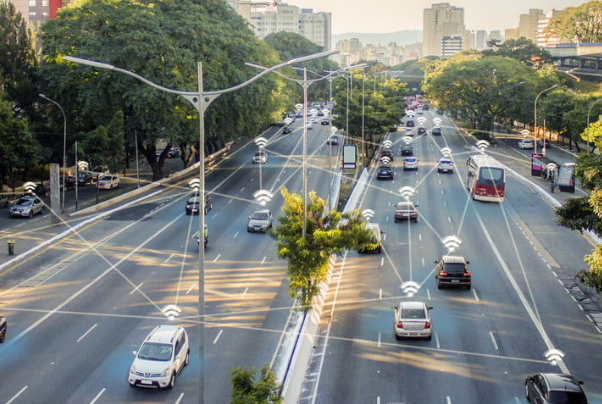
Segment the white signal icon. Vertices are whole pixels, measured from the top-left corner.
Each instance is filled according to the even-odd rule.
[[[405,199],[409,199],[415,195],[415,190],[413,187],[409,186],[405,186],[401,188],[400,188],[399,192],[401,196],[405,198]]]
[[[381,157],[380,161],[386,164],[390,163],[391,159],[389,157],[385,156]]]
[[[329,116],[330,114],[330,110],[328,109],[323,109],[322,111],[324,115],[325,116]]]
[[[331,129],[331,133],[334,134],[338,131],[338,128],[337,128],[333,126]]]
[[[523,129],[521,132],[521,134],[524,136],[522,137],[526,137],[530,135],[530,131],[526,129]]]
[[[409,144],[412,143],[413,139],[411,136],[404,136],[402,139],[405,144]]]
[[[441,149],[441,154],[442,152],[443,156],[449,156],[453,153],[452,152],[451,148],[447,147],[445,147]]]
[[[366,218],[368,222],[371,218],[374,217],[375,213],[376,212],[370,209],[366,209],[362,211],[362,216]]]
[[[33,182],[26,182],[23,186],[24,190],[28,193],[34,193],[34,192],[36,188],[36,184]]]
[[[289,125],[293,122],[292,118],[288,117],[284,120],[285,125],[286,124]]]
[[[554,366],[558,364],[558,362],[562,360],[562,358],[566,355],[561,350],[555,349],[550,349],[544,353],[545,358]]]
[[[304,109],[304,105],[300,103],[299,103],[295,105],[295,109],[298,111],[300,111]]]
[[[310,111],[311,115],[313,116],[317,116],[318,114],[318,110],[314,108],[313,107]]]
[[[453,235],[442,239],[442,242],[447,249],[449,254],[450,253],[456,250],[456,249],[460,247],[461,241],[457,236]]]
[[[437,127],[438,126],[441,124],[442,120],[443,119],[436,117],[438,118],[434,118],[433,121]]]
[[[414,111],[408,111],[407,114],[408,117],[413,118],[415,115]]]
[[[479,148],[483,153],[489,146],[489,142],[485,140],[479,140],[476,144],[477,148]]]
[[[179,316],[180,312],[181,314],[181,310],[178,306],[172,304],[165,306],[162,310],[163,314],[170,320],[172,320]]]
[[[78,169],[83,171],[87,171],[89,167],[89,166],[88,162],[84,161],[79,161],[77,165],[78,165]]]
[[[263,137],[260,137],[255,140],[256,145],[261,149],[262,149],[268,144],[268,140]]]
[[[266,190],[259,190],[255,192],[254,192],[253,196],[256,201],[260,203],[263,206],[272,199],[273,195],[270,191]]]
[[[400,287],[404,293],[405,293],[410,297],[411,297],[420,289],[420,285],[416,282],[412,281],[407,281],[402,283]]]
[[[196,178],[190,180],[188,184],[191,189],[193,189],[193,191],[198,193],[200,186],[200,180]]]
[[[428,118],[422,117],[420,117],[417,119],[420,125],[424,125],[426,123],[427,119]]]
[[[546,168],[547,168],[548,171],[555,171],[557,169],[557,165],[554,163],[549,163]]]
[[[393,144],[394,143],[390,140],[387,140],[383,141],[383,146],[386,148],[390,148]]]

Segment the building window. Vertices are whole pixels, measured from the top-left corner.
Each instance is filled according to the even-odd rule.
[[[49,0],[42,0],[42,6],[47,7],[49,6]]]
[[[34,12],[30,12],[29,15],[29,20],[31,21],[36,19],[36,13]]]
[[[37,4],[36,0],[29,0],[29,6],[31,7],[35,7]]]

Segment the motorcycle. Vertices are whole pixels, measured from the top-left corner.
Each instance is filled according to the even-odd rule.
[[[207,248],[208,242],[208,236],[205,236],[204,239],[204,248]],[[195,237],[197,242],[197,244],[200,248],[200,237]]]

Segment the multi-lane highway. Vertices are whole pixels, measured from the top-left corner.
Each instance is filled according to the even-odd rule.
[[[383,254],[379,255],[361,255],[351,252],[338,260],[323,315],[319,344],[308,370],[300,403],[443,403],[525,403],[524,380],[526,374],[538,372],[571,372],[583,381],[590,403],[602,403],[602,336],[564,287],[561,281],[571,280],[573,273],[584,267],[583,256],[593,248],[586,239],[556,225],[552,207],[536,192],[512,176],[507,176],[506,201],[502,204],[471,201],[465,187],[466,171],[465,160],[471,151],[467,139],[459,134],[451,121],[442,121],[443,136],[416,136],[412,144],[420,165],[418,171],[402,171],[400,156],[393,163],[396,177],[393,181],[371,179],[360,207],[377,212],[370,220],[379,223],[385,237]],[[392,306],[403,299],[424,301],[431,305],[434,331],[432,340],[394,340]],[[449,250],[443,241],[448,236],[456,236],[462,242],[454,252],[469,259],[473,285],[471,290],[437,289],[434,277],[434,261]],[[416,193],[410,198],[419,203],[420,222],[393,222],[393,205],[403,199],[399,191],[405,186],[413,187]],[[438,174],[435,167],[444,146],[452,149],[456,168],[454,174]],[[544,354],[553,349],[561,350],[565,357],[556,366]],[[398,155],[403,131],[389,136]],[[427,129],[433,127],[434,112],[427,112]],[[494,153],[508,154],[501,148]]]
[[[205,274],[206,318],[198,317],[198,248],[192,236],[198,227],[198,217],[185,215],[184,204],[190,192],[185,182],[164,190],[154,197],[98,218],[60,241],[3,270],[0,294],[0,310],[9,320],[9,334],[6,342],[0,346],[0,403],[131,403],[135,402],[198,403],[198,395],[204,393],[206,403],[230,403],[230,371],[238,366],[259,368],[273,361],[293,303],[287,293],[286,263],[276,258],[273,241],[268,235],[246,232],[247,218],[254,209],[268,208],[277,216],[282,202],[278,189],[285,184],[291,192],[301,192],[302,131],[299,120],[292,134],[283,135],[280,130],[264,134],[268,141],[265,149],[269,157],[267,164],[251,164],[251,158],[257,148],[253,142],[241,148],[209,171],[206,185],[213,197],[213,209],[205,216],[209,229],[209,246],[206,251]],[[180,374],[172,391],[159,391],[130,388],[126,378],[135,351],[153,327],[163,323],[173,323],[187,327],[192,351],[190,365]],[[308,133],[308,187],[326,198],[330,176],[328,168],[329,146],[325,145],[328,126],[315,125]],[[205,320],[205,392],[199,392],[198,322]],[[270,191],[274,197],[263,206],[254,199],[254,193],[261,189]],[[49,216],[27,223],[43,237],[42,231],[49,223]],[[168,305],[174,305],[182,312],[171,322],[163,312]]]

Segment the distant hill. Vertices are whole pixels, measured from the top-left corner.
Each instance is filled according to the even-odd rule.
[[[354,38],[358,38],[363,45],[370,44],[377,45],[379,44],[385,46],[392,42],[396,42],[398,46],[402,46],[412,44],[418,42],[422,42],[422,30],[403,30],[389,33],[345,33],[332,36],[333,46],[334,47],[338,41]]]

